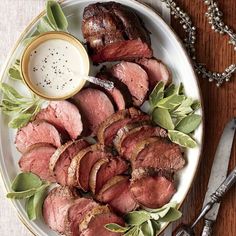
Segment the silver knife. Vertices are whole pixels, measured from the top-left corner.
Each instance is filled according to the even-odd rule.
[[[212,197],[214,197],[214,195],[212,195],[222,183],[226,178],[229,164],[230,156],[232,148],[234,137],[236,125],[236,119],[234,118],[226,125],[223,132],[218,146],[216,152],[208,184],[208,186],[203,205],[203,209],[207,204],[208,202],[212,201]],[[214,222],[216,221],[218,213],[220,206],[220,202],[214,204],[210,211],[207,212],[204,218],[205,218],[205,224],[202,232],[202,236],[212,235],[212,227]],[[222,185],[220,190],[226,191],[227,189],[223,189]],[[224,185],[226,187],[224,188],[228,188],[228,186]],[[218,193],[221,194],[225,194],[223,193]],[[220,197],[222,196],[217,196]]]
[[[236,117],[227,123],[224,129],[219,142],[215,156],[208,184],[208,188],[205,197],[202,210],[197,218],[192,225],[183,225],[176,231],[176,236],[191,236],[195,235],[193,230],[195,226],[199,221],[203,217],[205,217],[205,225],[202,232],[202,236],[212,236],[212,228],[213,224],[216,220],[220,206],[220,201],[223,196],[230,188],[236,181],[236,166],[230,174],[226,177],[232,148],[234,136],[236,128]]]

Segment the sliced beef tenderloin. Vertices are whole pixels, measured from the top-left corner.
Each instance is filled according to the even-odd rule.
[[[96,77],[101,79],[103,80],[110,81],[114,83],[114,84],[114,88],[112,90],[108,90],[103,88],[100,86],[92,85],[96,88],[102,90],[109,98],[113,103],[116,108],[116,110],[122,110],[126,108],[126,98],[122,92],[117,86],[117,83],[115,83],[112,81],[115,79],[111,80],[111,78],[108,74],[102,73],[101,72],[97,74]]]
[[[78,187],[85,191],[89,191],[89,179],[91,170],[95,163],[99,160],[105,158],[110,158],[111,154],[107,152],[106,151],[104,146],[103,145],[95,144],[80,151],[72,160],[68,169],[68,182],[67,182],[69,185]]]
[[[81,236],[92,236],[96,235],[103,236],[120,236],[123,234],[112,232],[110,231],[105,228],[105,225],[110,224],[112,223],[122,225],[120,226],[125,226],[124,220],[113,213],[109,212],[107,213],[105,213],[99,214],[92,218],[88,224],[87,228],[83,231],[82,232]]]
[[[143,23],[134,11],[121,4],[113,2],[108,2],[106,3],[97,3],[89,5],[85,8],[83,16],[82,31],[87,43],[89,51],[93,62],[98,63],[106,61],[128,60],[145,57],[151,57],[153,53],[150,44],[150,36]]]
[[[119,111],[114,114],[104,121],[100,126],[98,132],[98,138],[99,142],[108,146],[111,146],[116,135],[118,131],[118,130],[125,126],[125,125],[142,121],[146,121],[151,120],[149,116],[142,113],[134,108],[130,108],[128,109]]]
[[[110,100],[105,93],[97,89],[90,88],[86,88],[81,91],[74,96],[73,99],[76,103],[79,108],[80,111],[82,116],[83,122],[93,134],[97,133],[98,126],[108,117],[114,113],[114,108],[111,101]]]
[[[117,133],[115,140],[114,138],[114,143],[117,150],[120,154],[121,155],[127,159],[130,160],[134,149],[136,148],[137,143],[151,137],[167,137],[167,131],[157,126],[146,125],[144,124],[143,126],[143,122],[139,122],[141,123],[135,124],[127,125],[119,130]]]
[[[30,122],[25,126],[19,130],[18,131],[16,135],[15,142],[16,147],[20,152],[24,152],[28,149],[27,148],[34,144],[41,143],[47,143],[51,144],[56,147],[62,146],[61,145],[61,138],[59,133],[55,127],[47,122],[43,121],[32,121],[34,122]]]
[[[145,100],[147,93],[149,89],[149,81],[148,76],[146,72],[142,67],[135,63],[122,61],[111,68],[111,72],[113,76],[117,78],[122,82],[127,85],[128,88],[132,96],[133,100],[133,104],[136,106],[141,106]]]
[[[133,210],[138,207],[137,203],[134,199],[130,191],[129,186],[130,185],[129,178],[128,176],[117,175],[112,178],[108,181],[104,185],[96,196],[97,200],[103,203],[107,203],[117,212],[123,214],[127,213]]]
[[[82,139],[74,141],[69,141],[57,149],[55,153],[51,156],[49,166],[51,172],[55,177],[57,182],[61,185],[67,185],[68,171],[72,158],[78,154],[81,150],[89,146],[88,142]]]
[[[157,137],[155,138],[149,138],[137,144],[136,148],[133,152],[131,159],[133,169],[144,167],[142,168],[148,167],[176,171],[182,168],[185,164],[185,160],[183,157],[180,146],[171,142],[166,138],[163,138]]]
[[[172,81],[172,76],[170,71],[166,65],[161,61],[155,58],[147,59],[149,58],[143,58],[136,61],[136,62],[142,66],[147,73],[147,74],[149,78],[149,90],[152,91],[158,82],[161,81],[166,85],[169,85]]]
[[[68,236],[79,236],[80,234],[79,229],[79,225],[83,220],[86,214],[92,210],[94,208],[98,206],[98,203],[97,203],[91,199],[85,198],[80,198],[74,201],[74,202],[69,208],[67,212],[67,214],[65,218],[65,235]]]
[[[45,143],[41,143],[39,144],[35,144],[29,147],[26,152],[22,155],[19,161],[19,166],[22,172],[31,172],[39,176],[41,179],[52,182],[56,182],[55,177],[51,173],[49,169],[49,163],[51,156],[55,153],[56,149],[55,147],[49,144]]]
[[[65,220],[69,207],[71,206],[78,195],[76,193],[74,189],[68,187],[64,187],[60,186],[61,187],[57,187],[50,191],[50,192],[46,198],[43,205],[43,215],[45,223],[53,230],[58,232],[64,234],[66,229]]]
[[[134,198],[140,205],[153,209],[159,208],[168,203],[169,202],[176,191],[175,186],[172,175],[170,172],[162,171],[158,171],[147,169],[142,169],[140,170],[138,169],[134,171],[140,172],[142,173],[135,173],[135,177],[132,181],[130,187],[131,192]]]
[[[50,102],[48,107],[44,109],[43,109],[37,114],[36,119],[39,120],[44,120],[53,125],[61,131],[67,131],[67,132],[71,138],[72,139],[76,139],[81,133],[83,129],[83,125],[81,120],[81,116],[79,111],[77,107],[73,104],[65,100],[63,101],[54,101]]]
[[[128,165],[122,158],[118,157],[113,157],[111,158],[101,159],[96,162],[93,167],[90,173],[90,177],[89,184],[91,191],[95,194],[99,192],[102,187],[108,180],[117,175],[123,174],[128,169]]]

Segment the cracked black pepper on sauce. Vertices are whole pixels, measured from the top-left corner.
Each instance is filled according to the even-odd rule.
[[[31,52],[29,61],[28,72],[29,77],[34,87],[41,93],[46,94],[50,96],[58,96],[58,93],[64,93],[65,95],[69,94],[74,91],[84,82],[80,79],[80,75],[84,75],[85,73],[83,65],[83,59],[80,53],[79,49],[69,42],[65,40],[59,39],[52,39],[44,42],[38,46]]]

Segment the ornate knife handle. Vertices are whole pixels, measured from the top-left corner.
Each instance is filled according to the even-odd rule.
[[[203,229],[202,234],[201,236],[212,236],[213,234],[213,224],[214,222],[210,220],[206,219],[205,220],[205,224]]]
[[[225,193],[229,190],[236,181],[236,166],[234,169],[228,176],[216,191],[215,193],[211,195],[212,203],[220,202],[222,197],[223,197]]]

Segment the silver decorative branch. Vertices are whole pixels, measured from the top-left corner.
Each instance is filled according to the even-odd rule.
[[[210,82],[215,81],[217,86],[220,86],[224,81],[228,82],[231,78],[236,70],[236,65],[234,64],[227,67],[224,72],[213,72],[207,69],[206,65],[196,61],[195,49],[196,37],[196,29],[187,13],[180,9],[177,5],[173,0],[160,0],[166,4],[166,6],[171,9],[171,13],[175,18],[181,20],[179,21],[187,35],[184,41],[187,50],[193,61],[196,72],[201,75],[204,79],[208,79]],[[208,7],[208,11],[207,9],[206,16],[208,17],[208,21],[214,31],[219,33],[223,35],[226,34],[230,37],[229,44],[233,44],[235,52],[236,50],[236,35],[233,31],[229,26],[225,25],[222,19],[224,14],[219,10],[217,3],[212,0],[202,0]]]

